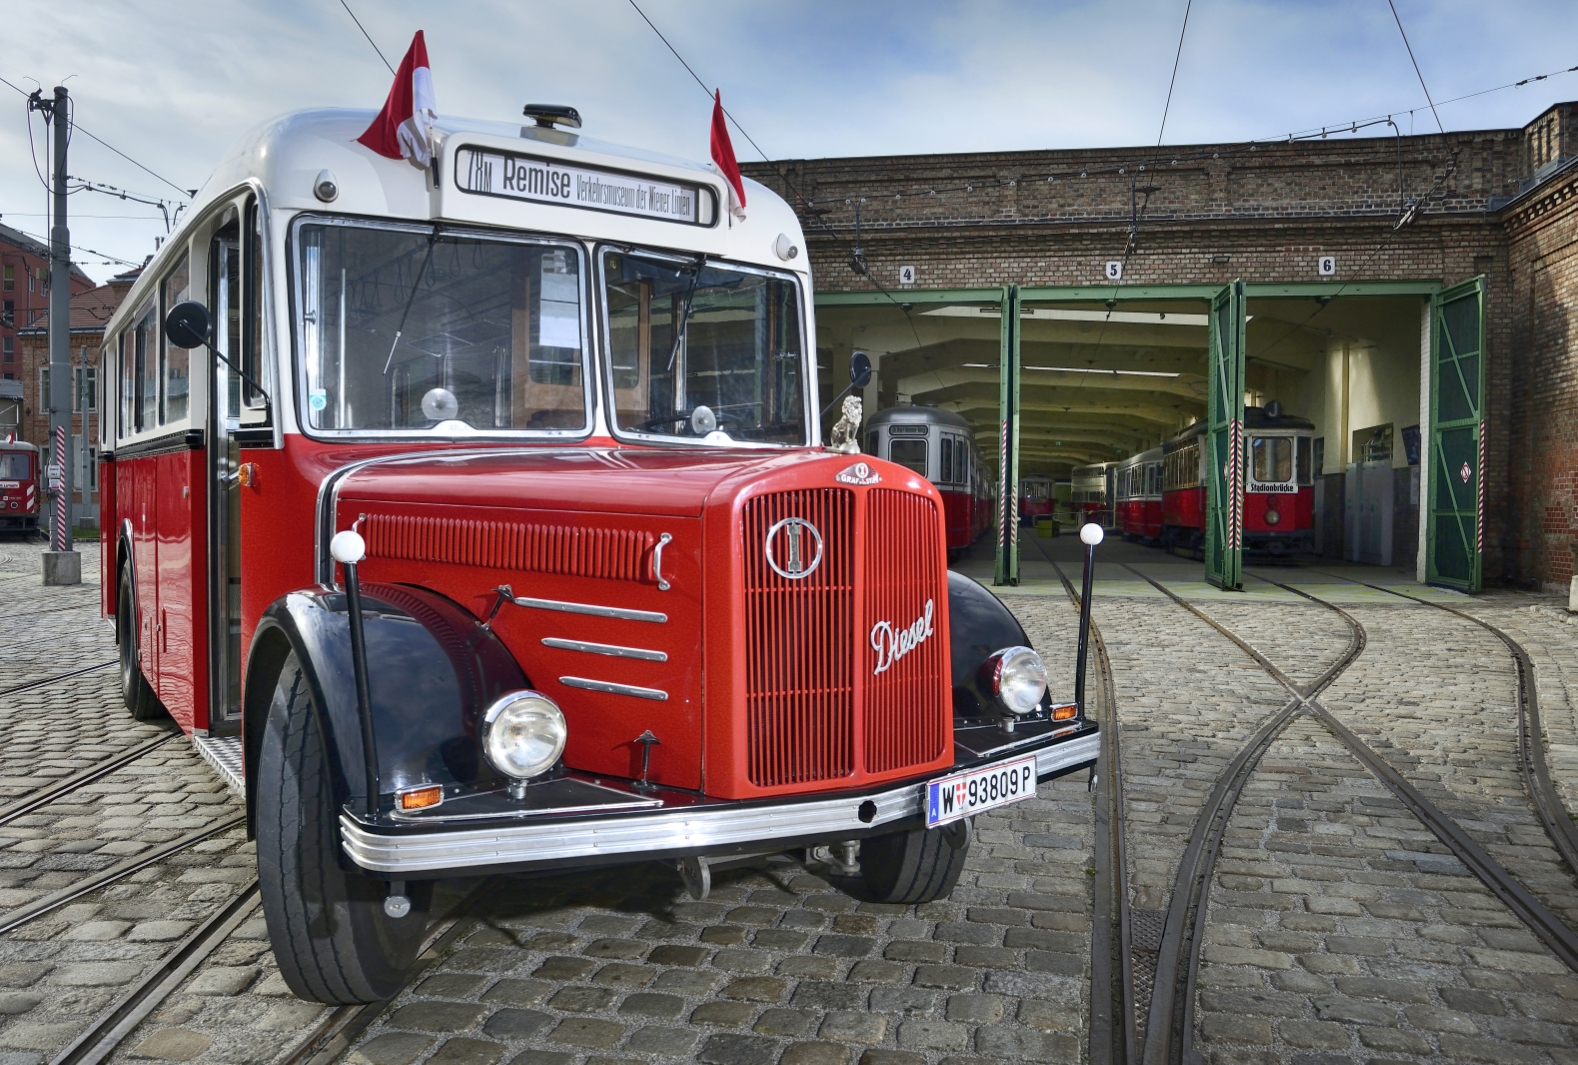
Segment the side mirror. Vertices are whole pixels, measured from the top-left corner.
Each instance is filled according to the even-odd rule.
[[[185,349],[201,348],[207,344],[211,328],[211,321],[209,313],[205,306],[195,300],[179,303],[169,311],[164,322],[165,335],[174,346]]]
[[[864,351],[854,351],[850,360],[849,369],[851,384],[854,388],[864,388],[870,383],[872,372],[872,364],[869,356]]]

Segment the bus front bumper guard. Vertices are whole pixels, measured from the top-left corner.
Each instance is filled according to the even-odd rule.
[[[636,860],[717,852],[760,845],[765,850],[864,836],[885,825],[921,818],[926,783],[913,782],[887,790],[788,802],[743,802],[567,820],[556,816],[489,828],[456,828],[427,832],[374,832],[344,811],[339,821],[344,851],[357,866],[370,872],[398,875],[496,867],[562,866],[584,861]],[[1057,776],[1094,763],[1100,748],[1100,733],[1093,732],[1036,751],[1038,780]],[[875,815],[862,820],[861,807],[872,803]]]

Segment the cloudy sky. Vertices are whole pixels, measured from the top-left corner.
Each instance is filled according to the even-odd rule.
[[[1187,0],[802,0],[798,3],[704,0],[636,0],[704,81],[722,88],[725,103],[764,152],[776,158],[1147,144],[1156,142]],[[201,186],[221,152],[245,129],[279,112],[321,105],[378,107],[389,89],[390,74],[338,0],[76,0],[68,4],[18,4],[10,8],[0,76],[25,89],[68,81],[80,126],[146,166],[152,175],[83,136],[73,140],[70,173],[156,200]],[[397,64],[417,28],[426,32],[440,112],[511,121],[526,101],[573,104],[594,137],[705,159],[710,100],[626,0],[580,0],[562,5],[516,0],[346,0],[391,63]],[[1265,138],[1394,112],[1405,132],[1434,130],[1419,86],[1386,0],[1194,0],[1164,136],[1172,144]],[[1521,126],[1554,101],[1578,99],[1578,73],[1440,103],[1578,64],[1578,5],[1569,0],[1395,0],[1424,76],[1448,130]],[[118,269],[101,255],[141,262],[165,228],[160,209],[85,192],[72,198],[72,237],[88,273],[101,280]],[[34,172],[24,97],[0,84],[0,215],[6,225],[44,233],[45,192]],[[42,124],[34,115],[31,133],[41,167],[48,158]],[[736,135],[741,159],[757,155]]]

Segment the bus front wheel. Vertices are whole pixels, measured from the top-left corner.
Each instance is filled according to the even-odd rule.
[[[137,619],[134,605],[132,583],[129,569],[122,568],[116,603],[116,635],[123,702],[133,719],[140,721],[152,720],[164,716],[166,712],[140,668],[137,638]]]
[[[956,885],[965,865],[971,840],[971,827],[969,821],[961,821],[938,828],[902,831],[865,839],[861,844],[860,859],[863,881],[875,900],[882,903],[915,904],[933,901],[949,896]]]
[[[386,914],[387,884],[345,868],[339,856],[338,805],[334,800],[328,756],[304,669],[293,651],[284,662],[268,713],[258,764],[257,819],[257,863],[266,922],[273,951],[286,984],[299,998],[331,1004],[371,1003],[394,995],[416,957],[425,931],[432,890],[431,882],[409,882],[406,892],[412,907],[400,918]]]

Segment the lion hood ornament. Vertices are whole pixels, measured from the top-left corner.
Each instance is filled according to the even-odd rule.
[[[863,416],[863,404],[860,398],[855,396],[848,396],[843,400],[841,416],[831,429],[828,440],[828,447],[833,450],[849,454],[859,453],[858,433]]]

